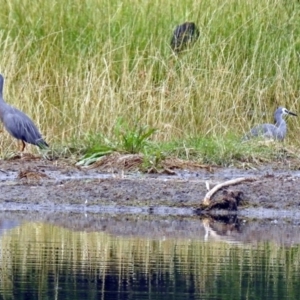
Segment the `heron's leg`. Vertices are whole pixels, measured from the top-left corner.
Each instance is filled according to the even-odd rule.
[[[21,143],[22,141],[22,145],[21,152],[25,151],[24,150],[26,145],[24,141],[22,139]]]

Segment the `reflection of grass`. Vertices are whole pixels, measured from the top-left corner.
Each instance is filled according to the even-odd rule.
[[[298,293],[293,282],[288,283],[289,278],[298,278],[300,258],[300,247],[286,248],[269,243],[264,243],[256,245],[234,245],[221,242],[207,243],[195,240],[174,239],[156,240],[137,238],[124,238],[111,236],[103,233],[74,232],[57,227],[43,224],[28,223],[12,231],[1,238],[1,288],[9,295],[17,277],[24,285],[29,279],[31,285],[38,283],[37,289],[41,292],[51,286],[52,278],[57,278],[59,283],[67,281],[76,288],[76,278],[84,278],[88,281],[97,282],[97,280],[116,276],[120,291],[124,280],[130,285],[131,280],[137,281],[143,279],[154,289],[168,278],[170,285],[175,291],[176,280],[183,280],[185,286],[193,286],[198,293],[211,294],[216,294],[227,291],[234,295],[241,295],[250,292],[258,297],[262,291],[258,285],[265,281],[270,283],[266,288],[275,296],[280,286],[284,286],[283,293]],[[151,281],[154,273],[161,279],[157,281]]]
[[[114,126],[120,117],[128,124],[133,124],[138,119],[142,125],[159,129],[154,141],[161,142],[185,140],[188,136],[217,139],[231,132],[241,136],[255,123],[271,121],[273,112],[278,105],[284,105],[296,112],[300,89],[298,63],[299,20],[296,12],[300,5],[296,0],[271,2],[257,0],[240,2],[234,1],[214,1],[202,2],[196,6],[193,0],[167,0],[162,3],[112,0],[66,1],[55,2],[48,0],[40,2],[11,0],[2,3],[0,25],[1,71],[7,79],[4,92],[6,100],[27,112],[36,122],[51,145],[62,144],[82,149],[86,146],[84,137],[89,132],[101,134],[111,140],[114,135]],[[178,57],[173,57],[169,44],[173,29],[178,24],[186,21],[183,16],[196,23],[200,29],[200,37],[192,48]],[[300,119],[289,119],[289,140],[299,145],[297,137]],[[13,148],[9,138],[1,139],[1,149]]]

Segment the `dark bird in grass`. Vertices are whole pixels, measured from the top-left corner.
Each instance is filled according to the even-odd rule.
[[[3,96],[3,92],[4,78],[0,73],[0,118],[6,130],[15,138],[22,141],[22,147],[21,152],[23,152],[25,148],[25,143],[29,143],[37,146],[42,149],[49,147],[49,146],[44,140],[41,135],[39,131],[31,119],[25,114],[21,111],[9,105],[4,101]]]
[[[178,53],[194,43],[198,38],[200,33],[199,34],[199,30],[195,24],[196,23],[190,22],[186,22],[182,24],[177,26],[174,31],[173,34],[171,41],[171,46],[172,50],[176,53]]]
[[[298,115],[290,111],[283,107],[278,107],[274,114],[274,116],[275,124],[262,124],[252,128],[250,132],[244,136],[243,140],[248,140],[252,138],[259,137],[266,139],[272,139],[281,141],[285,138],[287,131],[287,126],[286,122],[283,117],[287,115],[297,116]]]

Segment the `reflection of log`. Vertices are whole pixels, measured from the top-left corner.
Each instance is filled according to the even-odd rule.
[[[221,241],[226,242],[230,244],[234,244],[239,242],[236,238],[239,236],[238,224],[232,223],[234,224],[227,224],[220,222],[215,222],[213,219],[209,218],[204,218],[202,221],[203,227],[204,225],[205,233],[204,240],[207,241],[210,239],[212,239],[216,241]]]
[[[226,181],[217,185],[208,192],[207,193],[204,198],[202,203],[203,203],[204,206],[208,206],[213,195],[222,188],[225,187],[238,184],[242,182],[248,181],[249,182],[254,181],[258,178],[252,177],[248,177],[250,178],[241,177],[243,178],[238,178],[231,180]]]

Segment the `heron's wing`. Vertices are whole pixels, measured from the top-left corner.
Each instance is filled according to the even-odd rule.
[[[42,139],[41,135],[37,128],[33,122],[27,115],[20,111],[14,108],[11,108],[13,109],[9,111],[4,115],[3,120],[3,122],[4,126],[9,133],[14,137],[16,138],[35,145],[37,144],[37,141]]]
[[[254,137],[259,137],[267,139],[275,139],[277,138],[277,134],[276,130],[277,130],[276,126],[272,124],[261,124],[263,125],[259,125],[251,129],[250,132],[242,139],[246,140],[250,139]]]
[[[277,129],[275,125],[271,124],[263,124],[256,127],[251,130],[252,135],[257,136],[259,136],[265,138],[276,138],[276,129]]]

